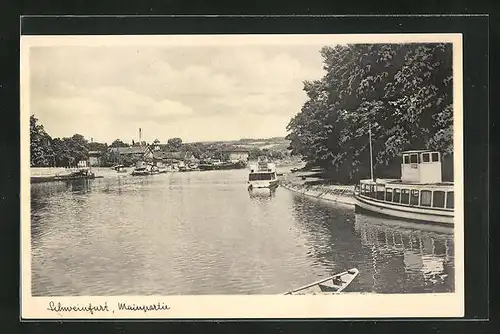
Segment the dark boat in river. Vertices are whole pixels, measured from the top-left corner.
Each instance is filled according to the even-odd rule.
[[[242,169],[246,168],[246,163],[242,161],[237,161],[239,162],[232,162],[212,163],[200,163],[198,166],[199,169],[203,171],[210,170],[225,170],[238,169]]]
[[[148,175],[159,174],[160,173],[160,169],[158,167],[148,163],[142,161],[138,161],[135,168],[134,169],[131,174],[133,176],[144,176]]]
[[[61,181],[82,180],[100,178],[94,174],[90,169],[83,165],[80,165],[80,168],[76,170],[70,170],[64,173],[59,173],[55,175],[45,176],[31,176],[30,183],[37,183],[50,182]]]

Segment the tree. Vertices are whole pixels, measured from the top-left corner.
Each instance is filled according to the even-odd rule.
[[[54,153],[51,145],[52,139],[45,131],[43,125],[38,124],[38,119],[34,115],[30,115],[30,165],[38,167],[47,166],[53,165],[54,157]]]
[[[452,85],[451,44],[356,44],[322,48],[320,52],[324,60],[325,76],[319,80],[304,83],[304,89],[308,97],[299,114],[292,118],[287,128],[292,154],[301,155],[306,162],[334,170],[339,178],[350,181],[366,176],[369,164],[368,139],[368,126],[372,129],[375,171],[381,176],[393,176],[399,172],[399,159],[394,159],[402,150],[425,148],[440,150],[446,155],[453,153],[452,136]]]
[[[180,138],[172,138],[167,140],[167,145],[170,151],[180,151],[182,146],[182,139]]]
[[[59,167],[64,167],[68,166],[72,163],[74,159],[71,156],[71,149],[68,142],[67,138],[62,139],[58,138],[54,138],[52,141],[52,146],[54,151],[55,161],[55,165]]]
[[[106,143],[92,142],[90,143],[88,143],[88,150],[91,151],[96,151],[103,152],[107,150],[108,148],[108,147]]]
[[[263,153],[261,149],[257,147],[250,149],[249,154],[249,159],[252,160],[256,160],[259,156],[263,155]]]
[[[119,139],[117,139],[109,146],[114,148],[121,147],[128,147],[130,146]]]
[[[85,161],[88,159],[89,143],[81,134],[76,134],[71,137],[59,138],[54,138],[51,142],[51,146],[53,150],[54,156],[53,160],[56,166],[63,167],[74,166],[80,161]]]
[[[86,160],[88,157],[88,141],[83,137],[85,136],[78,134],[76,134],[67,140],[69,140],[69,146],[71,150],[71,155],[76,163],[82,160]]]
[[[182,145],[182,151],[185,152],[191,152],[194,157],[198,159],[200,159],[206,150],[203,144],[201,143],[186,143]]]

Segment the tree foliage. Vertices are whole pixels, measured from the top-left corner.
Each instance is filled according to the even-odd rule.
[[[180,138],[172,138],[167,140],[167,145],[170,151],[180,151],[182,146],[182,139]]]
[[[122,147],[129,147],[129,145],[125,143],[121,140],[119,139],[115,139],[117,140],[114,140],[110,146],[111,147],[115,148]]]
[[[108,149],[108,145],[105,143],[94,142],[90,142],[89,144],[88,142],[88,150],[91,151],[96,151],[103,152],[107,150]]]
[[[52,138],[47,134],[43,126],[43,125],[38,124],[38,120],[33,114],[30,118],[30,166],[47,166],[51,165],[54,158],[54,152],[51,145]]]
[[[399,171],[399,159],[395,159],[402,150],[427,148],[443,152],[445,156],[453,152],[452,62],[451,44],[356,44],[322,48],[320,52],[323,58],[325,74],[320,80],[304,82],[304,89],[308,98],[301,110],[289,123],[287,127],[292,154],[300,154],[307,163],[329,168],[336,171],[339,179],[352,180],[367,176],[369,168],[369,149],[368,130],[371,125],[375,170],[380,177]],[[386,166],[395,166],[394,170]]]
[[[59,138],[52,138],[44,129],[43,125],[39,124],[36,117],[33,114],[30,118],[30,149],[31,153],[30,160],[30,165],[34,167],[64,167],[76,165],[79,161],[88,159],[88,150],[101,150],[98,148],[107,147],[107,144],[95,143],[89,143],[81,134],[76,134],[71,137]]]

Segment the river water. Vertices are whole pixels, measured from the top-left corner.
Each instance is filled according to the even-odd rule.
[[[247,170],[241,170],[171,173],[141,177],[118,174],[110,169],[96,173],[106,177],[96,180],[35,184],[31,185],[32,296],[227,294],[279,294],[349,268],[357,267],[361,273],[346,291],[388,293],[454,292],[454,259],[453,230],[448,228],[426,227],[355,214],[353,207],[311,199],[282,188],[272,193],[268,190],[246,191]]]

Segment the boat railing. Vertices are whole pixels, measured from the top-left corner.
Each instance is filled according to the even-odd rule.
[[[438,187],[435,185],[413,184],[395,183],[377,184],[365,182],[361,182],[358,195],[364,197],[383,202],[398,205],[425,208],[429,209],[454,210],[454,190],[452,186],[442,185]]]

